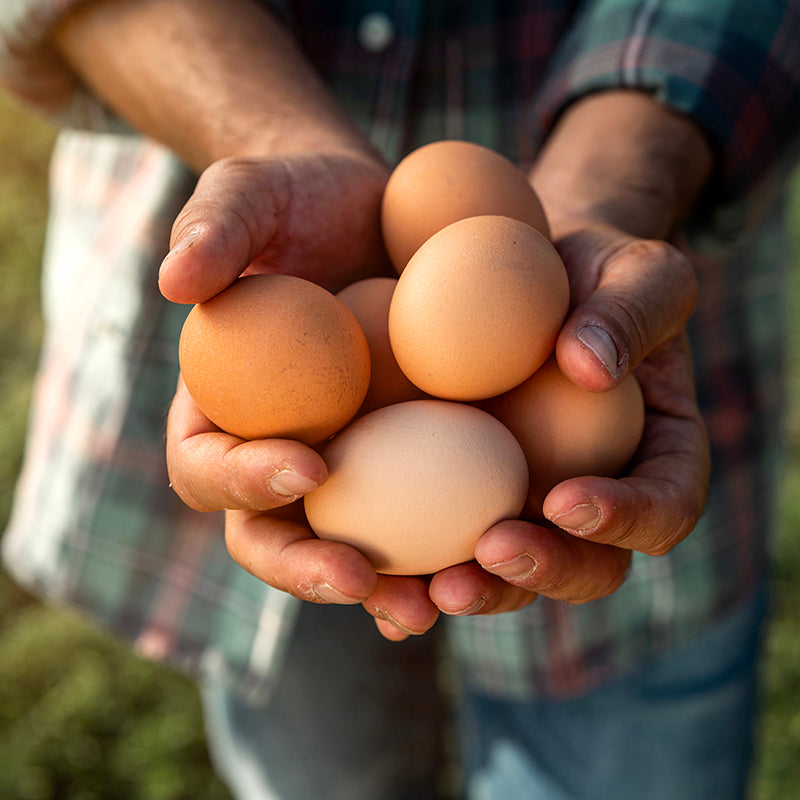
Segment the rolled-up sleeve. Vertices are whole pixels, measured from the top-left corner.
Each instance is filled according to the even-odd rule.
[[[82,83],[53,47],[51,37],[54,27],[76,7],[87,0],[1,0],[0,5],[0,83],[7,92],[22,102],[39,110],[61,124],[80,128],[107,130],[120,127],[120,123]]]
[[[586,93],[615,88],[642,89],[668,107],[693,119],[707,134],[720,155],[716,192],[718,204],[729,209],[742,205],[784,155],[793,152],[800,128],[800,2],[794,0],[596,0],[584,3],[574,25],[560,46],[537,108],[538,123],[548,130],[566,106]],[[726,216],[733,227],[741,227],[747,212]]]

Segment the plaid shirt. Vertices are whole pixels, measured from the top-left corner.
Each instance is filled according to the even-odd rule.
[[[628,579],[613,596],[579,607],[543,599],[511,615],[444,619],[455,654],[473,684],[504,696],[566,696],[582,692],[682,640],[736,606],[763,577],[780,461],[785,287],[780,214],[770,202],[800,118],[800,7],[796,0],[664,0],[389,2],[286,2],[280,9],[343,104],[392,162],[424,141],[459,137],[485,143],[526,167],[562,108],[586,92],[618,86],[646,89],[662,102],[698,121],[721,154],[717,178],[679,242],[696,266],[702,287],[699,305],[690,325],[701,402],[713,442],[713,479],[708,506],[695,532],[668,555],[657,558],[636,554]],[[268,690],[299,601],[262,584],[234,563],[223,545],[221,514],[200,514],[185,507],[169,489],[163,454],[163,424],[178,370],[175,342],[187,309],[166,303],[157,292],[156,276],[173,220],[197,179],[170,152],[126,129],[49,53],[46,32],[76,0],[14,0],[0,10],[0,71],[8,88],[64,124],[53,155],[51,216],[44,262],[45,341],[32,414],[28,450],[4,547],[5,564],[19,580],[48,598],[75,606],[134,644],[138,651],[197,674],[231,681],[254,698]]]

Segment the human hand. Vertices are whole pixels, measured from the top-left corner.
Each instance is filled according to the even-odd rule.
[[[431,581],[430,596],[443,612],[498,613],[530,603],[538,593],[578,604],[613,593],[623,580],[633,551],[662,556],[691,532],[703,508],[711,465],[707,437],[695,397],[692,367],[684,327],[694,307],[698,284],[690,263],[667,241],[677,224],[688,214],[711,171],[714,156],[702,134],[688,121],[668,111],[645,94],[627,90],[596,93],[573,104],[562,116],[533,169],[531,177],[547,211],[553,238],[570,275],[572,310],[557,340],[556,353],[561,370],[578,385],[597,392],[612,387],[634,368],[646,403],[645,433],[629,474],[618,480],[586,476],[570,479],[553,488],[544,500],[545,525],[519,521],[502,522],[486,533],[476,546],[476,561],[441,573]]]
[[[167,147],[201,175],[197,189],[174,225],[171,254],[162,267],[159,286],[167,299],[189,304],[207,300],[246,271],[282,271],[308,278],[334,291],[367,275],[392,274],[379,237],[378,208],[388,171],[359,129],[344,113],[279,18],[260,5],[243,0],[162,0],[147,3],[78,3],[53,35],[60,55],[82,81],[133,127]],[[230,551],[244,566],[269,583],[307,600],[355,602],[370,599],[372,614],[396,617],[398,625],[420,633],[438,613],[427,599],[426,585],[417,578],[399,582],[377,576],[358,551],[315,540],[292,501],[325,478],[325,465],[314,450],[292,441],[246,442],[224,434],[201,415],[180,383],[168,419],[167,458],[172,486],[190,506],[206,510],[228,508],[226,534]]]
[[[683,327],[694,306],[697,284],[690,265],[678,251],[666,243],[640,239],[604,226],[578,226],[556,240],[571,278],[573,309],[560,334],[555,351],[563,372],[577,384],[596,391],[611,388],[633,368],[644,393],[647,414],[644,436],[629,474],[618,480],[583,476],[564,481],[549,492],[544,503],[544,525],[523,521],[503,521],[486,533],[476,546],[476,561],[446,570],[434,577],[429,590],[433,602],[446,613],[495,613],[512,610],[533,601],[538,594],[574,603],[588,602],[614,592],[624,580],[633,550],[662,556],[687,536],[698,520],[706,496],[709,470],[708,442],[695,397],[691,360]]]
[[[211,297],[244,272],[282,271],[300,275],[334,290],[367,275],[391,273],[378,234],[377,213],[386,173],[382,165],[337,154],[258,159],[228,159],[204,172],[196,191],[174,223],[172,250],[161,271],[160,286],[168,299],[191,304]],[[220,430],[201,413],[180,380],[167,425],[167,459],[172,487],[187,504],[203,511],[226,509],[226,543],[233,557],[245,568],[270,585],[312,602],[364,603],[372,615],[394,619],[396,624],[384,623],[391,631],[423,632],[432,624],[439,612],[427,597],[427,583],[421,579],[378,576],[363,555],[349,546],[317,539],[305,522],[300,497],[324,481],[327,474],[323,460],[313,448],[288,440],[243,441]]]

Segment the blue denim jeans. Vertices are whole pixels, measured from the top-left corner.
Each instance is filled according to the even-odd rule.
[[[765,599],[763,594],[690,643],[585,696],[564,702],[514,702],[494,699],[463,689],[456,696],[455,729],[464,797],[479,800],[739,800],[746,795],[756,704],[757,669]],[[449,715],[440,695],[432,636],[421,637],[400,646],[382,640],[360,607],[324,607],[304,606],[279,684],[267,707],[249,707],[219,684],[203,687],[210,751],[217,770],[237,800],[426,800],[448,796],[442,781]]]
[[[746,797],[753,746],[754,723],[757,707],[758,669],[766,592],[760,592],[750,603],[696,639],[633,672],[582,697],[562,702],[507,702],[464,691],[459,702],[459,727],[467,795],[472,800],[503,800],[527,798],[549,800],[738,800]]]

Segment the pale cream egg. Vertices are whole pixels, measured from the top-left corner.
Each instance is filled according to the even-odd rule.
[[[378,572],[405,575],[429,574],[473,558],[475,544],[483,533],[500,520],[517,518],[522,509],[528,489],[527,465],[522,449],[508,429],[490,414],[470,405],[427,398],[383,407],[355,420],[320,450],[330,470],[326,483],[303,498],[309,525],[319,537],[349,543],[367,556]]]

